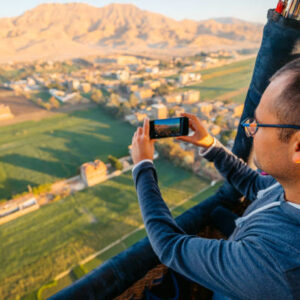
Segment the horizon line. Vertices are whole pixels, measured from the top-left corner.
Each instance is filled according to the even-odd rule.
[[[255,21],[247,19],[238,18],[233,16],[227,16],[209,17],[204,19],[200,19],[186,18],[187,17],[181,18],[177,18],[167,15],[163,13],[146,9],[140,8],[138,5],[130,3],[123,3],[115,2],[100,6],[94,5],[84,2],[77,2],[72,2],[63,3],[57,2],[48,2],[39,4],[27,9],[24,11],[16,15],[6,16],[1,16],[1,13],[0,15],[0,19],[15,18],[21,17],[23,15],[27,12],[35,9],[40,6],[49,5],[65,5],[80,4],[88,6],[95,8],[102,8],[113,5],[128,5],[133,6],[141,10],[146,12],[159,14],[163,16],[180,22],[181,21],[190,21],[201,22],[210,20],[227,19],[233,19],[246,22],[258,24],[263,25],[264,23],[259,21]]]

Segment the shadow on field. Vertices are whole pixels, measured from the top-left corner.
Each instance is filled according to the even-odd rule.
[[[77,155],[74,152],[76,151],[68,151],[51,148],[41,147],[39,147],[39,149],[49,154],[54,158],[61,162],[60,166],[65,169],[65,168],[69,169],[67,173],[71,175],[76,175],[72,173],[72,169],[79,167],[82,162],[81,156]]]
[[[119,176],[115,179],[118,183],[123,185],[126,186],[134,186],[134,182],[131,174],[131,170],[129,170],[127,176],[125,175],[126,176],[122,175],[124,176]],[[136,196],[136,193],[135,194]]]
[[[124,141],[124,136],[116,136],[121,134],[118,133],[114,136],[109,136],[98,133],[97,129],[93,130],[89,130],[88,134],[80,132],[71,132],[63,130],[57,130],[52,133],[46,133],[51,137],[59,138],[64,139],[64,148],[69,149],[65,151],[61,150],[56,151],[56,150],[44,148],[40,148],[43,150],[54,154],[54,157],[61,161],[65,160],[73,164],[75,163],[72,159],[74,158],[79,168],[82,163],[93,160],[97,158],[107,162],[107,156],[110,154],[115,156],[120,157],[128,155],[127,145]]]
[[[28,180],[21,180],[10,178],[6,178],[5,181],[1,182],[0,187],[0,199],[3,198],[12,198],[14,194],[15,194],[26,191],[28,185],[33,186],[37,185],[35,183]]]
[[[91,198],[92,197],[99,198],[104,201],[100,204],[105,207],[110,211],[117,212],[121,212],[129,210],[129,204],[133,202],[135,202],[136,196],[134,189],[130,190],[122,190],[118,184],[116,187],[109,186],[104,184],[102,184],[98,186],[89,190],[89,197]],[[109,217],[109,212],[108,215]]]
[[[196,86],[190,86],[187,88],[191,89],[203,91],[205,90],[206,91],[220,91],[224,92],[228,91],[229,92],[237,90],[233,88],[217,87],[211,87],[199,85]]]
[[[9,154],[1,157],[1,161],[5,163],[8,163],[12,165],[22,167],[31,170],[43,173],[54,176],[61,176],[62,163],[58,162],[49,161],[43,160],[37,158],[25,156],[18,154]]]

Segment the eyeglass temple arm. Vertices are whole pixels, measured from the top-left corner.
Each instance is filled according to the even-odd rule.
[[[256,126],[259,127],[266,127],[283,128],[300,129],[300,126],[294,125],[289,125],[281,124],[283,125],[277,124],[261,124],[257,123]],[[240,124],[244,127],[251,127],[251,124],[247,124],[243,123],[244,124]]]

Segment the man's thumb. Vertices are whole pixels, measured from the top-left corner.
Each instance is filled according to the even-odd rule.
[[[185,136],[181,137],[176,137],[176,140],[181,140],[187,142],[191,142],[191,138],[188,136]]]

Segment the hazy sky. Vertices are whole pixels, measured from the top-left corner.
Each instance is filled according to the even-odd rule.
[[[57,2],[58,3],[81,2],[100,7],[114,2],[121,3],[129,3],[134,4],[143,9],[155,12],[158,12],[178,20],[187,18],[189,19],[200,20],[217,17],[226,17],[231,16],[242,19],[264,23],[266,22],[266,16],[268,8],[275,8],[278,0],[208,0],[130,0],[124,1],[120,0],[116,1],[102,0],[84,0],[80,1],[56,0],[52,1],[34,0],[18,0],[8,1],[0,0],[0,17],[6,17],[17,16],[21,14],[25,11],[43,3]]]

